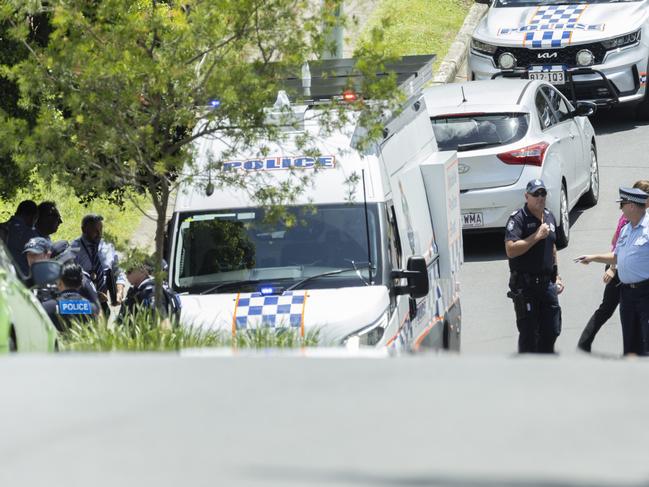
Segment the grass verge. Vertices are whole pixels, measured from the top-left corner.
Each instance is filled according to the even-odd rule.
[[[270,348],[292,349],[306,346],[313,347],[319,344],[319,330],[308,332],[304,338],[300,337],[298,330],[291,328],[276,329],[267,327],[239,330],[234,338],[229,330],[204,330],[200,328],[188,328],[180,326],[164,326],[160,318],[147,312],[141,312],[127,318],[121,325],[107,326],[105,320],[89,323],[73,323],[70,329],[61,335],[60,346],[62,351],[103,352],[119,351],[130,352],[154,352],[175,351],[191,348],[218,347],[229,347],[260,350]]]
[[[406,55],[429,54],[433,53],[437,55],[435,67],[442,61],[461,26],[473,2],[472,0],[383,0],[365,25],[360,39],[367,39],[371,28],[384,24],[385,43],[392,55],[401,56]]]

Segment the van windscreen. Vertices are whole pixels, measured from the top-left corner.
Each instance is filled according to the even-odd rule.
[[[492,147],[513,143],[523,138],[528,131],[529,123],[529,115],[524,113],[492,113],[482,114],[464,114],[439,116],[431,119],[433,129],[438,146],[440,150],[455,150],[462,151]]]
[[[278,215],[272,216],[262,209],[250,208],[188,214],[182,214],[177,228],[176,247],[171,271],[175,290],[193,293],[208,292],[228,293],[251,290],[260,282],[275,283],[285,288],[308,277],[342,269],[352,270],[307,281],[302,288],[320,288],[354,286],[363,286],[369,275],[367,267],[368,256],[364,209],[362,204],[331,205],[288,207]],[[368,205],[373,282],[378,280],[377,271],[381,267],[378,261],[380,230],[376,205]]]

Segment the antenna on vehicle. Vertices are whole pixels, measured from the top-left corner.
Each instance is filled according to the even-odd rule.
[[[363,193],[364,207],[365,221],[367,242],[368,260],[368,281],[371,286],[372,283],[372,267],[371,250],[370,241],[369,220],[367,204],[366,190],[365,175],[365,171],[363,168],[362,173]]]
[[[462,96],[462,103],[466,103],[467,101],[464,90],[463,86],[461,86]]]

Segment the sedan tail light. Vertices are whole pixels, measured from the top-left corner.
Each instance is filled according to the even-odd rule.
[[[527,165],[542,166],[544,156],[549,144],[545,142],[540,142],[542,143],[535,144],[511,151],[499,154],[497,156],[500,160],[507,164],[518,165]]]

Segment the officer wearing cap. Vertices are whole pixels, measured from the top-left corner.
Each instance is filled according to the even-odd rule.
[[[82,271],[81,266],[72,260],[69,260],[62,265],[61,275],[57,283],[59,292],[57,296],[47,300],[41,304],[57,329],[62,332],[69,328],[73,321],[81,322],[85,322],[96,319],[99,314],[99,308],[98,304],[93,303],[80,294],[79,290],[82,284]]]
[[[34,237],[29,239],[24,246],[23,253],[25,255],[29,268],[31,268],[32,264],[39,261],[49,259],[52,252],[52,243],[44,237]]]
[[[557,272],[556,229],[556,221],[553,215],[545,206],[547,190],[542,180],[535,179],[528,182],[525,194],[526,204],[510,216],[506,225],[505,238],[505,250],[509,260],[510,276],[508,296],[513,300],[519,333],[518,348],[519,353],[554,353],[554,342],[561,332],[561,310],[557,297],[563,290],[563,284]]]
[[[575,260],[585,264],[592,262],[598,262],[617,266],[617,270],[620,281],[620,317],[622,324],[624,354],[633,354],[646,355],[649,348],[649,216],[645,210],[646,204],[649,194],[639,189],[622,187],[618,189],[620,198],[617,200],[624,215],[629,221],[622,229],[613,252],[580,256]]]

